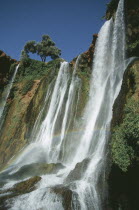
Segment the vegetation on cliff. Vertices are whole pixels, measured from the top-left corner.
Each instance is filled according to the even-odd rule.
[[[119,94],[116,104],[117,103],[119,103],[119,106],[118,111],[119,117],[116,116],[117,112],[114,106],[114,118],[116,118],[115,122],[113,123],[112,130],[111,152],[113,161],[121,170],[126,172],[130,166],[132,166],[135,162],[138,163],[139,157],[139,103],[138,101],[139,97],[139,61],[135,61],[131,67],[127,69],[123,82],[122,90],[124,91]]]
[[[0,168],[3,168],[14,154],[16,155],[30,140],[32,128],[39,113],[42,108],[43,103],[48,87],[50,83],[55,82],[56,77],[60,68],[60,64],[63,59],[59,58],[46,63],[28,58],[25,62],[23,59],[20,63],[14,84],[9,97],[7,103],[4,113],[5,119],[2,126],[0,140],[1,144],[0,151],[1,155],[0,162]],[[81,86],[79,96],[79,106],[77,110],[77,117],[81,116],[83,110],[87,100],[89,91],[89,84],[90,76],[92,65],[90,65],[91,60],[89,56],[93,56],[94,50],[94,46],[95,42],[93,42],[93,47],[86,52],[82,54],[79,63],[79,67],[77,70],[77,74],[81,81]],[[74,67],[76,58],[70,64],[70,71],[72,75]],[[16,65],[15,63],[11,65],[10,71],[14,71]]]
[[[121,126],[116,126],[113,131],[112,138],[112,155],[114,163],[118,165],[123,171],[127,171],[129,166],[132,164],[135,159],[137,160],[139,156],[139,110],[139,102],[134,100],[135,99],[129,99],[127,102],[127,103],[124,110],[124,117],[123,122],[119,125]]]
[[[125,7],[126,25],[126,30],[127,38],[126,36],[127,46],[127,53],[128,57],[135,56],[139,56],[139,20],[139,1],[137,0],[125,0]],[[107,5],[107,9],[105,17],[108,21],[112,16],[113,18],[115,15],[116,10],[118,5],[119,0],[111,0]]]
[[[45,93],[49,85],[55,78],[58,72],[62,59],[59,58],[50,62],[46,64],[40,61],[30,59],[27,65],[23,62],[21,62],[10,94],[4,111],[2,128],[0,132],[0,140],[1,144],[0,151],[1,155],[0,162],[0,168],[2,168],[14,154],[17,154],[29,140],[31,130],[38,115],[42,107],[42,103],[45,97]],[[17,65],[12,63],[10,71],[13,71]]]
[[[60,52],[50,40],[50,46],[46,42],[47,37],[43,37],[41,43],[37,43],[32,41],[27,43],[22,53],[22,57],[14,85],[8,99],[5,111],[5,118],[0,138],[1,145],[0,150],[1,157],[0,158],[0,168],[3,168],[14,154],[17,155],[20,150],[30,141],[31,133],[34,123],[41,109],[48,87],[51,82],[55,81],[62,59],[56,57],[60,56]],[[114,166],[114,172],[111,172],[110,177],[117,173],[122,174],[126,179],[130,173],[134,177],[131,171],[135,172],[139,165],[139,101],[139,63],[135,62],[128,70],[127,77],[124,78],[126,81],[124,100],[119,101],[119,103],[123,103],[122,108],[119,112],[120,120],[112,128],[112,134],[111,138],[110,149],[112,160],[112,171]],[[139,8],[134,6],[139,4],[138,1],[130,1],[126,0],[127,22],[127,48],[128,56],[139,56],[139,28],[138,23],[139,21],[138,16]],[[89,91],[89,84],[92,62],[97,35],[94,35],[95,40],[88,51],[82,54],[77,72],[78,77],[81,79],[81,86],[79,107],[77,111],[77,116],[80,116],[87,100]],[[112,0],[108,5],[106,17],[108,20],[115,12],[118,4],[118,0]],[[6,72],[1,73],[5,76],[1,78],[7,78],[7,73],[13,72],[17,63],[10,60],[10,64],[7,62]],[[28,55],[30,53],[37,53],[41,58],[43,62],[30,59]],[[51,58],[58,58],[47,63],[44,63],[47,56],[51,56]],[[70,64],[70,70],[73,71],[76,58]],[[24,189],[25,185],[29,186],[28,182],[23,183],[23,187],[24,193],[29,192],[28,189]],[[19,190],[20,184],[15,194],[16,195],[20,194]],[[7,84],[0,81],[0,85]],[[111,181],[116,180],[115,176]],[[125,203],[125,209],[128,208]],[[122,186],[125,190],[126,186]],[[0,60],[1,58],[2,52],[0,55]],[[119,180],[120,184],[122,179]],[[47,49],[50,47],[50,51]]]
[[[7,55],[1,50],[0,51],[0,97],[1,95],[1,94],[5,86],[5,84],[6,86],[8,82],[10,77],[11,77],[11,73],[10,68],[12,64],[17,62],[16,60],[11,58],[11,57]]]
[[[116,210],[120,208],[128,210],[134,210],[139,209],[138,195],[139,193],[139,183],[138,179],[139,173],[139,61],[134,61],[132,65],[128,67],[125,73],[121,90],[118,97],[115,102],[113,110],[112,130],[112,134],[110,142],[110,149],[112,160],[111,170],[108,181],[109,185],[109,200],[111,208]]]

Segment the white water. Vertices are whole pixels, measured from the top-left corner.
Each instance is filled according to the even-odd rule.
[[[123,75],[125,68],[125,30],[123,12],[124,4],[123,0],[121,0],[119,4],[115,19],[115,23],[113,25],[113,19],[105,23],[100,32],[96,47],[95,55],[93,72],[91,85],[90,98],[88,105],[86,109],[86,115],[85,119],[87,120],[84,134],[81,140],[80,147],[77,153],[76,157],[76,161],[84,158],[89,155],[91,155],[91,160],[89,165],[85,173],[82,178],[82,180],[76,183],[76,190],[78,194],[81,203],[82,209],[102,209],[102,205],[101,200],[104,195],[100,192],[105,190],[103,188],[99,190],[98,184],[101,171],[105,162],[105,150],[109,133],[109,128],[112,117],[112,107],[115,100],[120,90],[122,82]],[[92,111],[92,115],[88,114],[88,110]],[[96,129],[100,131],[96,133]],[[104,187],[103,185],[100,187]]]
[[[60,162],[60,158],[63,146],[65,140],[64,136],[69,137],[65,134],[67,134],[68,130],[74,122],[74,118],[76,115],[76,108],[78,104],[80,89],[81,83],[80,85],[80,80],[76,75],[76,71],[80,57],[80,55],[77,59],[72,75],[69,70],[69,66],[68,62],[62,62],[55,84],[53,82],[49,86],[46,95],[43,109],[40,112],[33,129],[33,136],[34,140],[25,150],[17,160],[13,166],[17,166],[14,172],[24,165],[38,162],[55,163]],[[46,113],[46,116],[40,127],[40,122],[42,117],[45,112],[46,104],[49,107]],[[52,85],[54,85],[53,92],[52,91]],[[36,133],[35,129],[37,131],[37,135]]]
[[[12,77],[9,83],[6,88],[5,88],[3,92],[2,97],[0,100],[0,121],[6,104],[6,102],[8,98],[13,84],[16,74],[18,70],[19,64],[16,66],[16,68]]]
[[[120,0],[114,23],[112,19],[106,22],[100,30],[96,46],[90,89],[89,99],[82,118],[78,124],[82,125],[83,132],[76,135],[73,131],[69,136],[68,131],[72,123],[70,123],[76,115],[75,107],[78,106],[79,91],[80,81],[76,75],[76,71],[80,61],[80,57],[77,61],[71,78],[68,63],[64,62],[62,63],[58,74],[45,118],[38,129],[39,116],[46,110],[41,111],[34,128],[37,128],[37,135],[35,139],[15,163],[19,167],[33,162],[60,163],[64,164],[64,168],[58,170],[58,172],[48,175],[43,175],[41,180],[37,186],[37,190],[19,197],[12,201],[12,205],[11,209],[28,209],[26,210],[34,209],[63,209],[61,196],[52,192],[51,188],[59,185],[67,187],[73,191],[72,209],[91,210],[99,210],[103,209],[103,204],[105,197],[105,176],[106,148],[109,133],[109,129],[112,116],[112,110],[113,104],[120,90],[122,82],[123,75],[125,68],[125,37],[124,14],[123,10],[124,6],[124,1]],[[49,88],[45,98],[48,99],[50,95]],[[54,135],[58,133],[57,137]]]

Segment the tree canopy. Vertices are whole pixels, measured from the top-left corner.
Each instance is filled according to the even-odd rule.
[[[21,60],[22,58],[26,58],[29,57],[29,53],[34,53],[32,54],[36,53],[40,56],[42,61],[44,62],[46,61],[46,57],[50,56],[53,60],[54,59],[58,58],[61,54],[61,50],[56,47],[54,42],[52,40],[48,35],[43,35],[42,38],[41,42],[36,43],[36,41],[29,41],[25,44],[24,49],[22,52],[21,56]]]

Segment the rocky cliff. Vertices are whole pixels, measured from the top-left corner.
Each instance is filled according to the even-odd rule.
[[[113,109],[113,117],[111,127],[111,137],[109,143],[109,149],[110,153],[109,158],[110,168],[110,172],[108,177],[109,193],[108,205],[105,209],[118,210],[135,210],[139,209],[138,195],[139,193],[139,183],[138,179],[139,175],[139,99],[139,60],[137,59],[128,66],[125,72],[122,87],[118,97],[115,102]],[[62,59],[57,59],[48,63],[44,63],[30,59],[27,63],[20,62],[20,65],[13,88],[7,102],[4,112],[4,120],[0,135],[0,155],[0,169],[3,169],[9,162],[12,157],[18,155],[23,147],[31,141],[31,133],[33,126],[40,111],[49,85],[51,82],[55,81]],[[127,37],[127,57],[135,56],[139,58],[139,0],[126,0],[125,2],[127,25],[126,29]],[[82,84],[81,88],[80,101],[77,113],[78,117],[80,117],[88,97],[90,75],[92,68],[92,63],[97,35],[93,35],[93,41],[88,51],[82,54],[77,72]],[[0,86],[3,88],[7,83],[9,77],[14,70],[17,63],[2,52],[0,52],[0,67],[1,71]],[[114,18],[118,3],[118,0],[112,0],[108,5],[106,15],[106,19]],[[37,177],[33,181],[21,183],[21,186],[28,185],[33,182],[31,186],[33,190],[34,184],[41,178]],[[24,190],[19,190],[19,185],[17,185],[14,192],[13,197],[22,193],[29,192]],[[74,58],[70,64],[70,71],[72,72],[77,58]],[[8,197],[6,197],[2,200],[2,204]]]
[[[121,90],[118,97],[115,102],[113,110],[113,117],[111,131],[110,146],[111,160],[112,158],[111,167],[111,171],[109,177],[109,191],[110,205],[112,209],[116,210],[120,208],[128,210],[134,209],[133,210],[139,209],[138,195],[139,193],[139,182],[138,178],[139,174],[139,141],[138,143],[139,137],[139,60],[135,60],[127,69],[125,73]]]
[[[127,68],[124,75],[122,86],[121,90],[118,97],[115,102],[113,109],[113,116],[111,128],[111,136],[109,146],[110,150],[111,162],[111,170],[108,181],[109,185],[109,199],[110,209],[119,210],[117,209],[134,210],[139,209],[138,195],[139,193],[139,183],[138,179],[139,173],[139,146],[138,142],[139,138],[139,58],[138,60],[139,54],[139,16],[139,1],[133,0],[134,1],[127,0],[125,1],[126,23],[126,29],[127,53],[127,57],[136,57]],[[106,19],[114,18],[116,9],[119,1],[117,0],[113,0],[108,4],[108,8],[106,14]]]
[[[58,59],[45,63],[39,61],[28,59],[28,62],[21,62],[16,76],[15,81],[10,94],[4,111],[3,118],[4,118],[0,133],[0,155],[0,169],[7,165],[8,161],[14,156],[18,154],[23,147],[31,141],[31,132],[37,117],[42,107],[48,87],[50,83],[54,82],[58,73],[59,67],[60,69],[60,64],[63,59]],[[81,81],[80,103],[76,114],[80,117],[87,100],[89,89],[89,85],[90,75],[92,68],[92,62],[97,35],[93,35],[93,41],[88,51],[87,51],[80,56],[79,66],[77,70],[77,74]],[[9,72],[13,72],[17,64],[14,60],[10,59],[7,68],[7,60],[3,60],[2,65],[0,62],[0,68],[5,69],[5,78]],[[77,57],[70,62],[70,71],[72,73]],[[2,80],[1,80],[0,84],[4,87]]]
[[[0,132],[0,169],[3,169],[14,160],[24,147],[29,144],[32,139],[32,130],[39,113],[42,109],[47,91],[50,84],[54,83],[56,79],[60,66],[60,64],[63,59],[58,59],[45,63],[35,60],[29,59],[25,62],[21,61],[16,76],[11,92],[7,100],[6,106],[4,110],[3,117],[3,121]],[[88,97],[90,76],[92,69],[92,63],[97,35],[95,34],[91,45],[89,49],[84,53],[80,56],[79,63],[76,73],[80,79],[81,83],[81,87],[79,97],[79,105],[76,111],[76,116],[80,117],[85,106]],[[30,179],[26,182],[22,182],[13,189],[9,189],[5,191],[5,193],[11,192],[10,195],[2,197],[0,200],[0,208],[2,209],[6,208],[5,205],[5,201],[18,195],[26,193],[35,189],[33,185],[41,179],[37,176],[43,174],[50,172],[54,167],[50,164],[40,165],[40,174],[37,173],[35,177]],[[72,196],[71,192],[65,189],[59,189],[61,190],[56,189],[56,192],[61,194],[65,200],[68,195]],[[12,64],[10,64],[6,75],[11,72],[13,73],[17,65],[17,62]],[[75,64],[77,57],[70,62],[69,66],[71,74],[72,74]],[[19,177],[23,175],[25,171],[32,167],[32,166],[27,169],[23,168]],[[3,88],[6,87],[6,82],[4,85],[2,82]],[[4,180],[3,179],[0,175],[0,180]],[[2,176],[6,177],[3,173]],[[0,194],[4,193],[3,190]],[[49,99],[47,104],[49,104]],[[69,205],[65,203],[64,205]],[[47,109],[47,105],[45,108]],[[26,189],[26,185],[28,186]]]
[[[10,72],[10,68],[13,63],[18,62],[14,59],[10,58],[10,56],[7,56],[1,49],[0,52],[0,96],[1,94],[3,90],[3,89],[8,82],[9,79],[11,75]]]
[[[139,56],[139,20],[139,1],[137,0],[125,0],[125,9],[126,27],[126,31],[127,53],[128,57],[135,56]],[[119,0],[111,0],[109,4],[107,5],[107,9],[105,17],[108,21],[112,16],[114,19],[115,15]]]

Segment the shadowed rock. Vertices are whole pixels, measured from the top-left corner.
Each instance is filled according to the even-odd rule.
[[[51,192],[56,194],[61,197],[62,197],[62,203],[64,210],[80,209],[79,207],[79,203],[77,199],[77,194],[70,189],[69,190],[68,186],[58,185],[58,186],[51,188]]]
[[[42,175],[55,173],[60,169],[64,167],[63,165],[59,163],[57,164],[53,163],[49,164],[43,163],[34,163],[30,164],[23,166],[16,172],[11,174],[6,172],[1,173],[0,176],[0,182],[3,183],[7,180],[9,179],[14,180],[19,180],[24,179],[28,177],[36,176],[40,176]]]
[[[76,164],[75,168],[70,172],[66,179],[66,182],[71,182],[72,181],[79,180],[83,177],[82,176],[87,168],[89,163],[89,159],[85,159],[81,162]]]
[[[36,189],[35,185],[37,185],[35,184],[41,180],[41,177],[36,176],[34,177],[33,177],[25,181],[23,181],[19,183],[15,184],[13,188],[8,188],[10,189],[0,191],[0,209],[5,210],[10,208],[8,206],[7,208],[6,201],[9,199],[23,194],[28,193]]]

